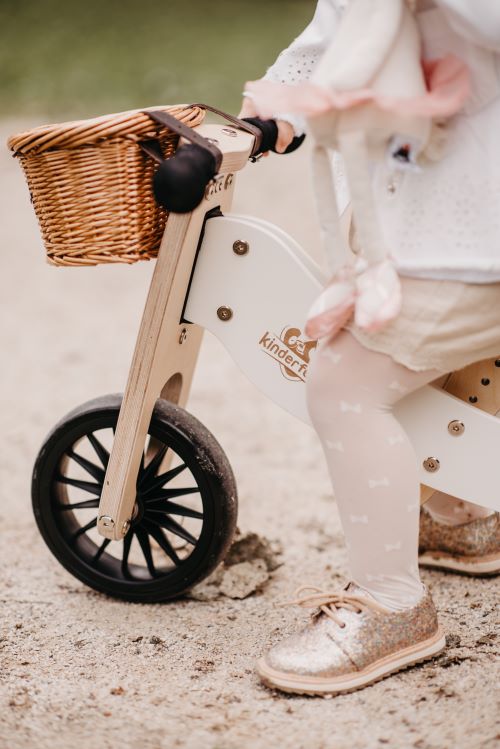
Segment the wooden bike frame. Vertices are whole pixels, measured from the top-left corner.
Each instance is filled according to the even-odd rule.
[[[196,129],[203,137],[214,139],[224,155],[219,175],[207,186],[205,198],[195,210],[188,214],[171,214],[168,218],[145,306],[107,468],[98,514],[98,530],[101,535],[112,540],[121,540],[130,527],[136,496],[136,481],[150,421],[156,400],[160,395],[184,406],[188,396],[204,329],[195,324],[181,324],[181,317],[201,232],[207,212],[219,206],[222,211],[230,211],[234,187],[234,173],[245,167],[252,150],[254,139],[249,133],[228,126],[206,124]]]

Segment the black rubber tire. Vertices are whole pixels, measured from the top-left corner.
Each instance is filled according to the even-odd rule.
[[[79,527],[78,542],[73,540],[76,518],[74,511],[60,512],[61,501],[58,495],[63,463],[76,441],[97,430],[116,426],[122,398],[120,393],[94,399],[81,405],[66,415],[49,433],[36,459],[32,481],[32,504],[37,525],[50,551],[69,572],[90,587],[111,596],[134,602],[159,602],[178,597],[204,578],[222,561],[231,543],[236,526],[237,514],[237,493],[235,479],[226,455],[214,437],[197,419],[182,408],[164,400],[157,400],[148,432],[151,436],[173,450],[187,466],[196,482],[202,505],[201,531],[191,552],[180,564],[159,574],[157,578],[148,577],[147,567],[143,572],[134,564],[131,569],[140,571],[137,576],[124,576],[117,568],[116,557],[102,551],[97,563],[88,561],[98,547]],[[127,551],[127,575],[129,570]]]

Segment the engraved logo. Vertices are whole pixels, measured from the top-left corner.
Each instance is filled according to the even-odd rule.
[[[233,174],[232,173],[225,175],[223,174],[215,176],[208,184],[205,190],[205,198],[209,199],[213,196],[226,190],[232,185],[233,181]]]
[[[298,327],[286,326],[279,336],[268,331],[263,334],[259,342],[261,349],[279,363],[282,375],[287,379],[294,381],[305,381],[311,353],[316,347],[318,342],[314,340],[301,340],[301,331]]]

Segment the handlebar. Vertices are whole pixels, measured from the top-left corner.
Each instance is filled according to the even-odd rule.
[[[207,185],[217,175],[220,163],[213,146],[207,140],[207,145],[197,142],[180,146],[176,151],[173,156],[166,160],[161,160],[153,179],[153,189],[156,201],[168,210],[175,213],[188,213],[195,209],[203,199]],[[264,120],[257,118],[244,118],[242,120],[260,131],[261,135],[259,148],[252,154],[252,158],[268,151],[276,152],[276,144],[278,136],[278,128],[275,120]],[[284,153],[288,154],[296,150],[303,142],[305,135],[295,136]]]

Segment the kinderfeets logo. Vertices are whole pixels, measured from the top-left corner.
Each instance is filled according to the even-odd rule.
[[[280,366],[281,372],[285,378],[294,381],[305,381],[311,352],[317,345],[317,340],[301,340],[301,331],[298,327],[286,326],[279,336],[268,331],[263,334],[259,342],[262,350],[276,361]]]

